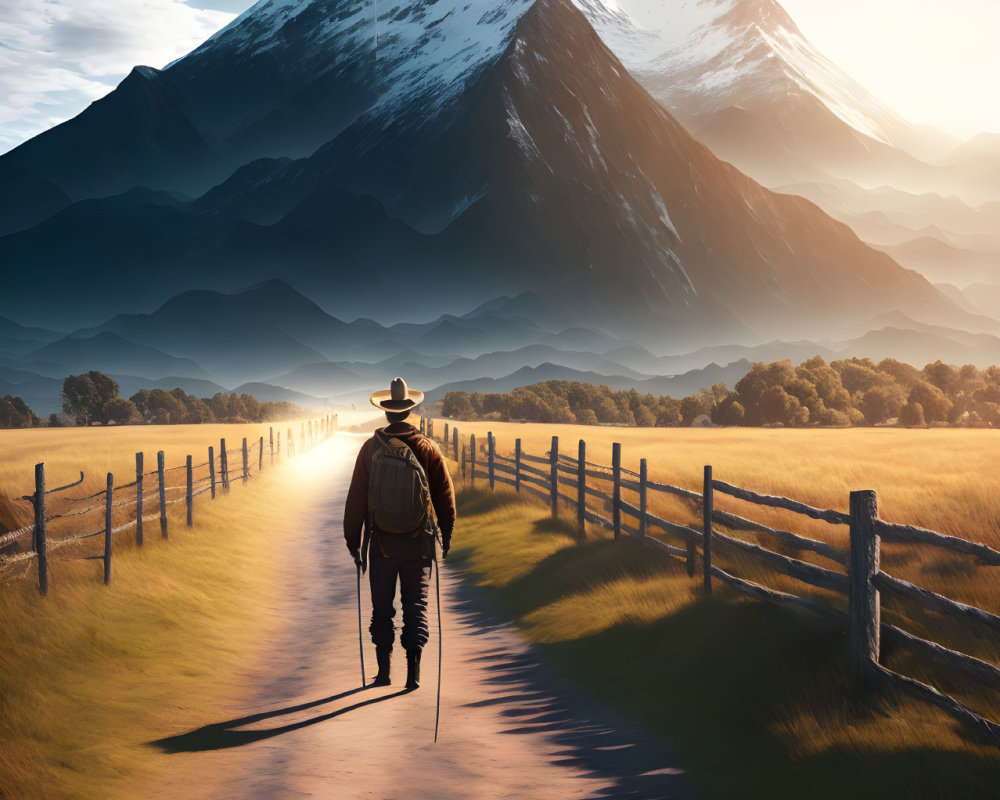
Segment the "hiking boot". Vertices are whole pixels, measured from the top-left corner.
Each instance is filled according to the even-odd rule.
[[[407,676],[405,688],[412,690],[419,687],[421,650],[416,649],[414,650],[408,650],[406,655],[407,659]]]
[[[378,668],[378,672],[372,682],[372,686],[386,686],[391,684],[390,674],[391,648],[382,648],[376,647],[376,656]]]

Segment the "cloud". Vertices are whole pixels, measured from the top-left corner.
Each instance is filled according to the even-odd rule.
[[[92,101],[108,93],[135,65],[144,64],[159,68],[190,51],[234,18],[233,13],[195,8],[178,0],[0,0],[0,154],[80,112]]]

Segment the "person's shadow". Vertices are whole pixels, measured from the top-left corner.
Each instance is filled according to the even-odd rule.
[[[322,722],[361,708],[401,696],[412,690],[405,689],[389,694],[358,702],[331,712],[293,723],[271,728],[248,730],[236,730],[242,727],[259,721],[291,714],[330,703],[361,692],[370,687],[359,687],[340,694],[298,705],[251,715],[223,722],[210,724],[185,733],[156,740],[149,743],[167,753],[196,752],[243,746]]]

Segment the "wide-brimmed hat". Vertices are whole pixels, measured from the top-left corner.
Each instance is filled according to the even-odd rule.
[[[398,412],[409,410],[421,403],[425,397],[423,392],[411,389],[407,385],[404,379],[398,377],[391,381],[390,390],[380,390],[371,394],[370,401],[373,405],[385,411]]]

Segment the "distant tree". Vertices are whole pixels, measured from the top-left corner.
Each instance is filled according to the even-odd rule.
[[[96,395],[91,410],[91,421],[97,421],[107,424],[108,420],[104,415],[103,410],[110,401],[118,397],[119,385],[110,377],[100,371],[89,371],[87,375],[94,387]]]
[[[178,424],[184,421],[185,405],[171,393],[158,388],[150,391],[147,402],[147,408],[150,421],[156,424]]]
[[[737,393],[732,392],[712,410],[711,419],[714,424],[728,426],[744,425],[745,408],[740,404]]]
[[[861,359],[852,358],[831,362],[830,366],[838,371],[843,387],[852,394],[867,391],[878,385],[882,385],[889,380],[894,380],[888,375],[877,370],[875,364],[868,358]]]
[[[709,391],[704,389],[694,395],[687,396],[681,399],[680,404],[681,423],[685,426],[690,426],[697,417],[706,414],[710,414],[714,405],[714,401],[713,397]]]
[[[576,416],[578,424],[587,425],[598,425],[599,423],[596,415],[592,408],[583,408],[576,412]]]
[[[656,415],[656,425],[659,427],[676,427],[681,424],[680,401],[668,396],[662,396],[658,402],[654,412]]]
[[[961,387],[962,379],[960,372],[956,367],[943,363],[940,359],[925,366],[921,372],[924,380],[941,390],[945,395],[950,396],[957,394]]]
[[[780,386],[770,386],[761,397],[759,407],[760,417],[764,424],[780,424],[788,426],[803,426],[809,421],[809,410],[802,406],[798,399],[789,394]]]
[[[41,426],[41,419],[35,414],[21,397],[9,395],[5,395],[0,400],[0,429],[36,427]]]
[[[910,404],[919,404],[922,408],[924,419],[927,424],[946,421],[952,409],[953,404],[942,390],[924,380],[920,380],[911,388],[907,399]]]
[[[864,421],[870,425],[878,425],[898,416],[899,412],[906,400],[906,396],[902,387],[893,381],[891,384],[874,386],[862,394],[858,403],[858,408],[863,415]]]
[[[74,418],[77,425],[90,425],[98,396],[97,390],[89,376],[85,374],[67,376],[64,380],[63,387],[60,392],[64,412]]]
[[[143,420],[148,421],[150,417],[149,406],[149,401],[150,391],[146,389],[141,389],[129,398],[136,407]]]
[[[817,396],[826,408],[846,412],[851,406],[850,392],[843,385],[840,374],[836,369],[826,363],[822,357],[817,356],[804,362],[796,370],[798,377],[812,384]]]
[[[88,425],[96,421],[107,423],[102,411],[108,402],[118,396],[119,386],[112,378],[98,371],[90,371],[84,374],[66,376],[60,395],[62,399],[64,412],[73,417],[78,425]]]
[[[638,427],[654,427],[656,423],[656,418],[651,410],[644,404],[640,404],[635,412],[635,422]]]
[[[592,407],[600,423],[610,424],[617,421],[619,412],[617,406],[610,396],[605,395],[601,397],[597,403]]]
[[[924,409],[919,402],[908,402],[901,409],[898,419],[898,425],[905,427],[925,427]]]
[[[470,399],[469,394],[465,392],[447,392],[443,400],[442,411],[443,416],[454,419],[473,419],[474,411]]]
[[[130,400],[119,397],[115,397],[108,401],[105,405],[102,412],[103,418],[108,422],[112,422],[119,425],[131,423],[139,420],[141,416],[135,404]]]
[[[886,358],[878,363],[877,368],[879,371],[891,377],[902,386],[908,389],[922,379],[921,371],[910,365],[891,358]]]

